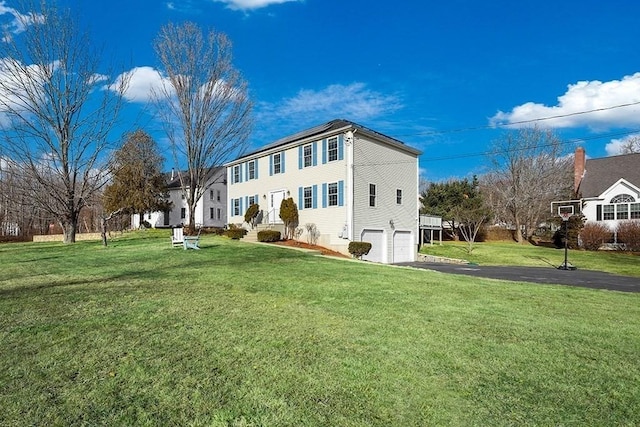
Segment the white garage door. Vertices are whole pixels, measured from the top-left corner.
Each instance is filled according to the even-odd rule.
[[[410,231],[395,231],[393,239],[393,263],[408,262],[413,261],[413,250],[412,235]]]
[[[384,234],[382,230],[372,230],[366,229],[362,231],[361,241],[371,243],[372,247],[368,255],[363,256],[362,259],[375,262],[384,262],[384,253],[385,249],[384,244]]]

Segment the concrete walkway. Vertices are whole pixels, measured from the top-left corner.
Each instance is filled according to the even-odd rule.
[[[416,262],[395,264],[417,268],[433,270],[451,274],[460,274],[478,277],[506,280],[517,282],[527,282],[543,284],[552,284],[565,285],[597,289],[602,289],[626,292],[640,292],[640,278],[616,275],[597,271],[583,270],[561,270],[550,267],[524,267],[502,266],[485,266]]]

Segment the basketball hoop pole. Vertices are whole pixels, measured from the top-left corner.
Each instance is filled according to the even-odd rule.
[[[575,212],[573,203],[558,206],[557,214],[561,217],[564,223],[564,263],[557,269],[568,270],[576,270],[576,267],[569,265],[568,260],[568,224],[569,220]],[[554,204],[559,202],[552,202],[552,208]],[[569,203],[572,201],[567,201]]]
[[[557,269],[566,270],[576,270],[576,267],[572,266],[570,267],[568,263],[568,223],[571,215],[566,215],[566,214],[562,216],[564,224],[564,263]]]

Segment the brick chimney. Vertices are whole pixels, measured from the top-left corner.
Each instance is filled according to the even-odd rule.
[[[585,151],[583,147],[577,147],[575,151],[574,160],[574,192],[578,195],[580,184],[583,177],[584,177],[586,161]]]

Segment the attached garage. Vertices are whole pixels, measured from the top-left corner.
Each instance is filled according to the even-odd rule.
[[[405,262],[409,262],[414,261],[414,257],[413,250],[414,252],[413,236],[411,231],[396,231],[393,236],[393,263]]]
[[[386,249],[384,235],[384,231],[380,230],[364,229],[361,234],[361,241],[371,243],[372,247],[368,255],[363,256],[362,259],[375,262],[385,262],[385,256],[384,256]]]

